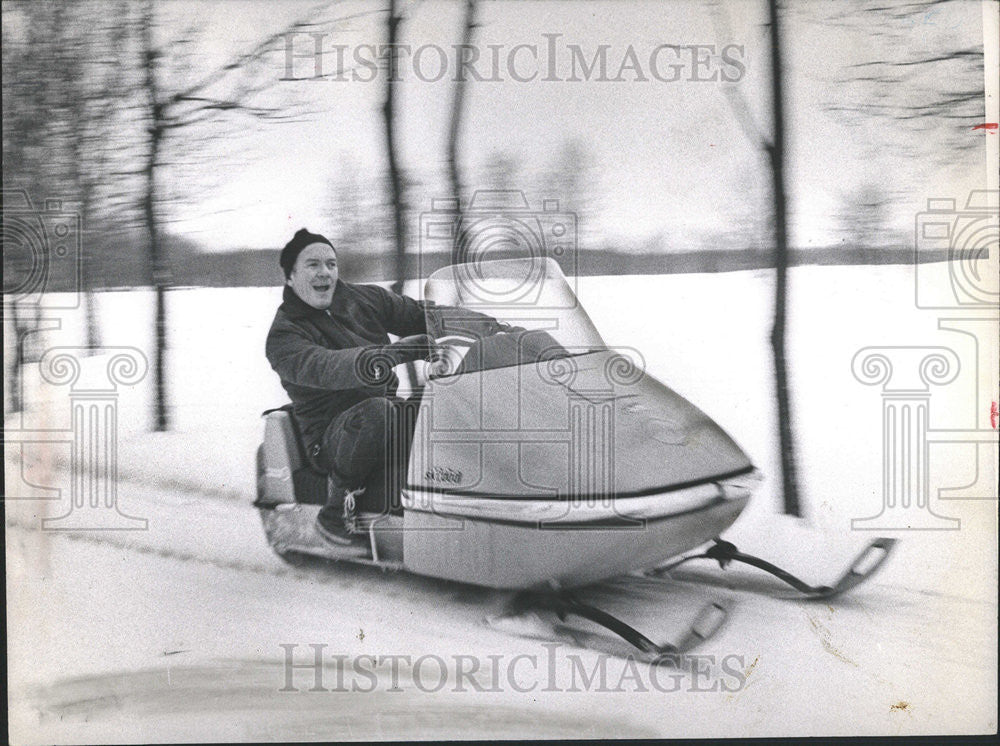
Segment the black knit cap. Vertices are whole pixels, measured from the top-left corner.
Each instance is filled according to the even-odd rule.
[[[335,249],[332,243],[325,237],[321,235],[312,233],[303,228],[296,232],[291,240],[285,245],[280,254],[279,263],[284,272],[286,279],[289,278],[298,256],[305,247],[315,243],[324,243]]]

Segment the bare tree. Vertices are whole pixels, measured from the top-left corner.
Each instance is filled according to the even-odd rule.
[[[387,18],[387,47],[386,84],[382,110],[384,124],[390,195],[393,214],[394,258],[394,280],[392,286],[394,292],[401,293],[405,278],[406,233],[405,229],[406,201],[404,191],[404,181],[398,161],[398,149],[396,141],[396,92],[398,85],[397,47],[400,27],[403,17],[396,0],[389,0],[389,10]]]
[[[900,246],[904,239],[889,228],[890,209],[897,196],[896,192],[873,182],[865,182],[842,197],[842,206],[839,217],[840,229],[843,239],[851,248],[864,249],[875,249],[884,247],[897,239]]]
[[[95,286],[101,274],[96,271],[102,241],[97,230],[100,215],[99,200],[102,184],[105,180],[110,150],[114,145],[116,103],[121,103],[124,80],[123,68],[116,59],[128,33],[126,5],[121,2],[112,8],[105,21],[94,24],[92,4],[61,6],[58,28],[62,34],[55,67],[59,77],[59,99],[64,102],[65,114],[62,120],[68,145],[65,171],[71,191],[75,193],[82,225],[80,266],[86,330],[86,347],[92,351],[100,346],[100,331],[96,306]]]
[[[16,7],[20,15],[19,21],[6,14],[3,27],[2,64],[3,118],[3,174],[5,187],[19,186],[24,190],[25,204],[9,204],[19,195],[4,193],[4,209],[32,206],[27,200],[42,193],[49,197],[48,164],[41,151],[49,121],[41,115],[51,101],[50,87],[45,84],[52,73],[47,67],[50,60],[52,35],[55,26],[48,6],[21,4]],[[5,377],[9,382],[11,411],[22,411],[25,404],[23,388],[23,367],[27,358],[25,346],[29,335],[37,329],[37,308],[20,293],[31,280],[32,247],[23,244],[9,226],[4,226],[3,264],[4,268],[4,311],[12,325],[13,351],[9,375],[6,371],[7,358],[5,354]]]
[[[958,0],[909,0],[874,4],[864,2],[839,0],[821,22],[840,25],[865,36],[869,58],[848,66],[834,78],[827,110],[854,124],[892,124],[880,145],[902,151],[906,155],[922,155],[931,162],[954,158],[955,151],[979,147],[980,139],[969,136],[971,129],[985,120],[983,43],[979,34],[981,14],[980,4]],[[970,39],[969,29],[977,35]]]
[[[389,0],[387,23],[387,44],[386,85],[382,110],[383,114],[388,172],[388,181],[393,220],[394,260],[394,280],[391,286],[393,292],[402,293],[405,281],[406,267],[406,214],[407,208],[404,176],[399,164],[395,129],[396,123],[396,94],[399,78],[397,47],[403,15],[398,6],[397,0]],[[407,376],[410,382],[417,382],[416,367],[413,362],[407,362],[405,366]]]
[[[460,60],[456,74],[447,143],[447,161],[449,184],[458,219],[461,215],[464,186],[461,181],[459,165],[459,145],[466,85],[465,68]],[[463,61],[466,53],[473,50],[472,44],[475,31],[477,27],[476,19],[477,5],[476,0],[466,0],[464,9],[462,39],[460,47]],[[462,261],[458,231],[456,229],[452,249],[452,263],[456,264]]]
[[[154,328],[154,426],[157,431],[168,430],[169,424],[167,396],[165,384],[166,319],[166,303],[165,294],[170,278],[167,262],[163,254],[160,237],[160,225],[157,214],[157,179],[161,162],[161,152],[167,121],[167,108],[160,91],[158,76],[160,51],[153,43],[154,9],[152,0],[147,0],[140,26],[145,93],[148,98],[149,123],[148,128],[148,152],[142,169],[145,179],[145,188],[142,200],[145,225],[148,235],[149,264],[156,305]]]
[[[16,184],[25,190],[33,199],[58,187],[49,139],[59,120],[49,113],[60,106],[55,78],[58,71],[54,63],[59,46],[58,6],[51,3],[23,3],[12,3],[10,11],[4,7],[3,42],[3,172],[6,185]]]
[[[80,7],[54,3],[13,3],[14,14],[5,16],[3,54],[4,184],[16,189],[5,195],[5,205],[13,209],[43,210],[42,200],[58,199],[64,211],[78,211],[86,228],[91,227],[93,186],[96,173],[91,157],[96,150],[95,143],[108,143],[107,122],[91,116],[98,108],[97,102],[104,96],[95,67],[98,58],[114,46],[121,24],[113,19],[106,22],[81,21]],[[41,285],[35,291],[82,291],[90,346],[97,345],[89,269],[94,253],[84,232],[79,260],[83,288],[49,283],[47,247],[14,239],[20,233],[13,224],[4,246],[6,306],[9,310],[15,344],[10,376],[11,406],[16,410],[23,409],[22,366],[34,358],[29,339],[37,344],[42,330],[36,292],[23,293],[20,280],[31,279],[35,259],[41,259]],[[110,108],[102,101],[104,112]]]
[[[157,24],[153,0],[147,0],[138,22],[143,101],[142,106],[146,122],[147,146],[140,169],[144,182],[142,201],[144,225],[148,236],[148,258],[155,295],[154,406],[154,428],[159,431],[169,429],[169,413],[165,377],[165,353],[167,346],[166,293],[171,281],[169,264],[162,242],[162,218],[158,213],[161,192],[160,173],[165,164],[164,151],[168,136],[174,138],[182,131],[215,121],[221,116],[236,113],[262,119],[287,119],[294,116],[279,108],[254,104],[255,98],[276,82],[275,78],[253,74],[255,66],[259,66],[267,53],[286,35],[311,25],[308,20],[319,11],[311,10],[306,17],[269,36],[246,52],[237,55],[222,65],[208,71],[188,85],[170,90],[164,85],[161,70],[167,53],[153,38]]]
[[[775,371],[776,394],[778,407],[779,441],[782,469],[784,509],[786,513],[796,516],[802,515],[798,488],[795,443],[792,430],[792,412],[788,382],[786,352],[786,316],[788,273],[788,248],[786,198],[784,168],[784,116],[783,71],[781,51],[782,41],[778,0],[769,0],[769,17],[771,29],[771,63],[773,139],[765,146],[771,166],[775,227],[774,233],[775,285],[774,317],[771,334],[771,342]]]
[[[779,452],[782,470],[783,509],[786,514],[801,516],[802,510],[798,486],[795,442],[792,423],[792,408],[787,369],[786,340],[789,253],[787,222],[787,200],[785,180],[784,107],[781,16],[778,0],[768,0],[767,6],[771,40],[771,108],[772,130],[770,139],[763,135],[751,116],[749,107],[736,88],[723,88],[744,132],[752,142],[756,142],[766,153],[770,167],[773,221],[773,262],[775,269],[774,311],[770,339],[774,366],[775,390],[778,412]],[[714,6],[716,22],[721,26],[725,24],[725,16],[720,4]],[[723,33],[720,38],[727,38],[729,34]]]

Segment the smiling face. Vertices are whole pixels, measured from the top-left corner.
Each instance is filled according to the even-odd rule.
[[[305,247],[299,254],[286,284],[290,286],[297,296],[313,308],[325,309],[330,306],[338,277],[337,258],[334,249],[326,243],[314,243]]]

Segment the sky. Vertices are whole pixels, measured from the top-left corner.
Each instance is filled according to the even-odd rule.
[[[571,2],[522,0],[518,2],[482,2],[476,40],[483,80],[469,82],[460,157],[469,187],[485,186],[477,177],[493,152],[510,153],[520,165],[519,180],[529,192],[567,139],[579,141],[591,166],[585,173],[592,204],[585,228],[607,245],[633,245],[658,236],[664,247],[691,248],[709,241],[737,241],[768,211],[769,171],[758,133],[770,133],[769,52],[763,2]],[[854,3],[802,0],[784,13],[788,167],[792,243],[803,247],[837,242],[843,202],[867,186],[895,195],[890,222],[904,236],[929,196],[961,196],[985,180],[984,131],[972,132],[966,121],[927,122],[919,129],[829,112],[830,105],[869,103],[867,92],[846,80],[854,65],[877,59],[982,44],[982,13],[979,2],[957,3],[947,16],[918,18],[905,25],[866,16],[835,24],[838,12]],[[193,161],[166,176],[200,195],[171,214],[173,226],[211,249],[278,247],[300,226],[331,233],[331,185],[349,162],[364,176],[385,171],[381,106],[384,86],[353,56],[372,57],[366,46],[385,40],[381,4],[334,3],[319,14],[325,79],[307,79],[315,74],[314,40],[305,34],[283,39],[261,72],[279,79],[266,96],[277,105],[296,102],[310,112],[295,123],[239,120]],[[423,184],[410,193],[414,224],[433,196],[444,195],[445,144],[462,7],[458,2],[406,2],[400,42],[424,51],[403,58],[399,102],[400,162]],[[196,24],[199,66],[210,68],[308,13],[317,3],[206,1],[164,3],[160,18],[162,39]],[[574,57],[589,63],[604,45],[609,64],[604,81],[573,67]],[[337,44],[350,71],[343,80],[331,80]],[[954,147],[965,138],[978,141],[968,150]],[[448,55],[448,74],[441,76],[440,55]],[[947,85],[947,69],[929,80]],[[902,85],[927,84],[926,74]]]

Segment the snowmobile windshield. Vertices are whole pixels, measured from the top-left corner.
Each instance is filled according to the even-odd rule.
[[[452,265],[436,271],[426,280],[424,297],[428,301],[427,330],[443,347],[450,362],[441,365],[432,377],[515,365],[530,364],[562,357],[581,355],[604,350],[606,345],[556,262],[549,258],[527,257]]]

